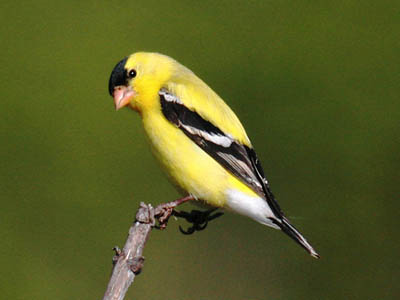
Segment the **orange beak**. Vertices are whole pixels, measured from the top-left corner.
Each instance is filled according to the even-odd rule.
[[[116,111],[130,104],[131,100],[136,96],[136,92],[133,90],[131,86],[118,86],[114,88],[113,95],[115,107]]]

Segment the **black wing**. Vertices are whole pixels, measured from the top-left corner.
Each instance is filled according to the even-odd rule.
[[[226,134],[210,122],[204,119],[197,113],[187,108],[180,99],[173,94],[162,88],[159,93],[162,111],[167,120],[174,124],[180,129],[193,141],[208,154],[230,172],[241,180],[262,197],[265,198],[277,218],[281,219],[283,214],[278,204],[270,190],[269,186],[260,163],[253,149],[241,144],[232,137]]]

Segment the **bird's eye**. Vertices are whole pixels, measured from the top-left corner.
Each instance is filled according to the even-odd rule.
[[[131,69],[128,73],[128,77],[130,78],[134,78],[136,75],[137,74],[135,70],[133,69]]]

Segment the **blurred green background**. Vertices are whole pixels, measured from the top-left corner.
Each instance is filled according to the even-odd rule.
[[[264,166],[273,190],[285,212],[321,254],[321,260],[314,260],[285,235],[237,215],[227,214],[211,223],[207,230],[190,236],[179,234],[177,226],[183,222],[171,221],[166,231],[153,231],[145,250],[146,263],[143,271],[129,291],[128,299],[399,299],[400,253],[400,172],[400,5],[398,1],[155,1],[120,1],[3,1],[0,5],[1,59],[1,100],[0,133],[1,141],[0,292],[2,299],[101,299],[109,279],[113,245],[122,246],[140,200],[155,204],[175,199],[178,195],[165,178],[150,153],[138,115],[129,110],[115,112],[112,99],[107,92],[108,78],[113,67],[124,56],[140,50],[160,52],[171,56],[190,68],[227,101],[242,120]]]

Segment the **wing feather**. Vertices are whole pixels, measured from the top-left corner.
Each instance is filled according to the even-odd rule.
[[[230,135],[224,132],[209,121],[205,120],[196,112],[186,107],[180,99],[163,87],[159,92],[161,106],[163,115],[181,130],[202,149],[226,169],[256,192],[259,195],[266,200],[277,218],[282,218],[283,214],[270,189],[262,168],[254,150],[247,146],[242,144],[236,140]]]

